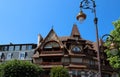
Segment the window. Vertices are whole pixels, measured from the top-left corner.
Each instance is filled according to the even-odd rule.
[[[77,71],[78,77],[82,76],[81,75],[81,71],[79,70]]]
[[[78,63],[82,63],[82,58],[71,58],[71,62]]]
[[[4,47],[2,46],[0,46],[0,51],[3,51],[4,49]]]
[[[44,49],[45,50],[49,51],[50,50],[59,50],[60,48],[60,47],[59,43],[58,43],[54,41],[50,42],[49,42],[45,44]]]
[[[8,51],[8,46],[5,46],[4,49],[4,51]]]
[[[26,45],[22,45],[21,51],[22,50],[26,50]]]
[[[27,45],[27,50],[31,50],[32,49],[32,45]]]
[[[19,52],[19,58],[20,60],[24,60],[26,56],[26,53],[24,52]]]
[[[72,70],[72,73],[73,77],[75,77],[77,74],[76,70]]]
[[[59,47],[59,44],[56,42],[51,42],[47,43],[44,47],[45,48],[50,48]]]
[[[89,64],[87,63],[89,63],[89,60],[87,59],[83,59],[83,63]]]
[[[72,51],[75,52],[80,52],[81,51],[80,47],[76,46],[72,48]]]
[[[47,58],[43,58],[43,62],[61,62],[61,58],[57,57],[51,57]]]
[[[89,64],[91,65],[95,65],[95,61],[93,60],[89,60]]]
[[[9,46],[9,51],[13,51],[14,50],[14,46]]]
[[[15,51],[19,51],[20,50],[20,46],[15,46]]]
[[[13,59],[12,58],[12,53],[8,53],[7,56],[7,60]]]

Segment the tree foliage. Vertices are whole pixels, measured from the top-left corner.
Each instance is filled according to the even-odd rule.
[[[25,61],[15,60],[11,60],[13,61],[9,61],[2,64],[0,64],[0,71],[1,77],[39,77],[39,76],[42,71],[42,69],[38,66],[34,64],[30,63],[32,62]]]
[[[105,50],[107,54],[108,59],[112,67],[120,69],[120,19],[118,20],[114,22],[113,21],[114,28],[115,29],[111,31],[110,35],[114,36],[113,37],[113,43],[115,44],[115,48],[117,49],[117,54],[113,55],[110,51],[111,51],[110,47],[111,41],[107,41],[105,42],[105,46],[107,46],[107,49]],[[112,53],[116,53],[116,50],[115,51]],[[110,39],[110,38],[111,37],[107,38]]]
[[[50,73],[50,77],[70,77],[67,69],[63,67],[57,66],[59,67],[54,67],[52,68]]]

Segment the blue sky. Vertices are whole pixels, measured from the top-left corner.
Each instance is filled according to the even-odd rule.
[[[83,38],[87,40],[95,41],[96,39],[95,32],[95,28],[93,22],[94,15],[93,14],[91,11],[92,10],[83,10],[87,15],[87,19],[81,24],[76,20],[76,16],[80,10],[79,7],[80,1],[82,0],[0,0],[0,44],[8,44],[11,42],[16,44],[17,43],[37,43],[37,35],[40,33],[43,37],[47,36],[48,33],[51,29],[53,25],[53,27],[58,36],[68,36],[70,35],[73,24],[77,24],[78,27],[82,37]],[[99,37],[102,37],[102,35],[110,33],[110,31],[114,29],[114,27],[112,24],[112,22],[118,20],[120,17],[120,13],[119,6],[120,0],[96,0],[96,3],[97,7],[96,6],[97,15],[98,19]]]

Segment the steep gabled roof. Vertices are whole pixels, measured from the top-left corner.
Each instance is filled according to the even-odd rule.
[[[72,37],[76,37],[81,38],[81,36],[79,30],[80,29],[78,29],[76,24],[74,24],[72,29],[71,36]]]
[[[40,47],[43,48],[43,44],[44,44],[50,41],[55,41],[59,43],[61,48],[63,47],[63,44],[53,29],[54,28],[52,28],[46,37],[42,42]]]
[[[59,41],[59,39],[53,28],[52,28],[44,40],[44,42],[51,41],[52,40]]]

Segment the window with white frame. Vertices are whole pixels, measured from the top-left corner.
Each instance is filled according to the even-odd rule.
[[[8,53],[7,56],[6,60],[7,59],[8,60],[12,59],[12,53]]]
[[[9,51],[14,51],[14,46],[9,46]]]
[[[6,46],[2,49],[5,51],[8,51],[8,46]]]
[[[22,45],[21,51],[22,49],[22,51],[26,50],[26,45]]]
[[[19,58],[20,60],[24,60],[26,56],[26,53],[24,52],[19,52]]]
[[[18,45],[19,46],[15,46],[15,51],[20,51],[20,46]]]
[[[32,49],[32,45],[27,45],[27,50],[31,50]]]

